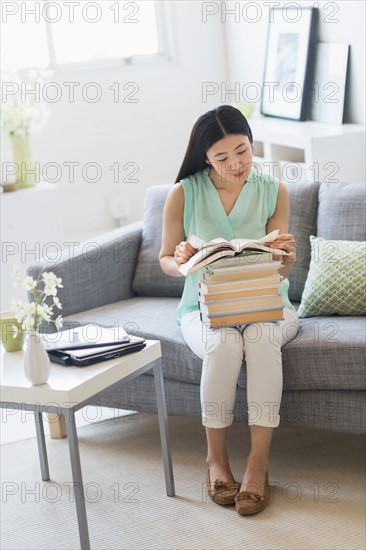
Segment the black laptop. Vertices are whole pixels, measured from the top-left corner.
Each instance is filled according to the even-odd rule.
[[[146,347],[146,342],[144,339],[136,337],[131,337],[130,342],[116,346],[109,346],[94,348],[67,350],[48,350],[47,352],[51,361],[67,366],[77,366],[82,367],[92,365],[96,363],[101,362],[120,357],[124,355],[142,350]]]
[[[103,328],[96,324],[89,324],[83,326],[53,334],[41,334],[42,341],[51,361],[67,366],[86,366],[115,358],[138,351],[146,347],[146,343],[145,339],[138,337],[129,335],[120,327]]]

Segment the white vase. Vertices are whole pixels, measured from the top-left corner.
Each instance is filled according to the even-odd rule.
[[[39,164],[33,161],[30,146],[29,136],[22,137],[10,134],[13,157],[13,160],[16,165],[15,167],[16,171],[16,181],[17,187],[21,188],[32,187],[36,185],[39,180]]]
[[[27,379],[34,385],[40,385],[46,383],[50,375],[51,367],[49,357],[40,339],[40,336],[36,333],[30,333],[28,337],[25,355],[24,371]]]

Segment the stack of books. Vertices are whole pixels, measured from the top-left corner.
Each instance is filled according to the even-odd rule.
[[[198,250],[188,261],[180,266],[179,271],[186,276],[204,268],[199,285],[199,305],[201,320],[213,328],[253,322],[278,320],[283,318],[283,301],[279,291],[282,278],[278,271],[283,265],[282,261],[273,260],[273,255],[281,257],[286,255],[286,251],[268,246],[271,242],[275,241],[279,234],[279,230],[275,230],[258,240],[237,238],[230,241],[220,238],[207,242],[192,234],[189,243]]]
[[[265,252],[248,251],[240,256],[231,258],[229,262],[220,260],[206,266],[199,284],[199,305],[201,320],[213,328],[253,322],[278,320],[283,318],[283,301],[279,291],[282,278],[278,271],[283,264],[281,261],[274,261],[272,255]]]

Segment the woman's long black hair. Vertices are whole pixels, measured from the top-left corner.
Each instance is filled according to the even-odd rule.
[[[179,182],[184,178],[206,168],[206,152],[213,144],[222,139],[227,135],[234,134],[239,134],[247,136],[251,144],[253,143],[252,133],[247,120],[241,112],[237,108],[227,105],[222,105],[201,115],[195,123],[192,130],[186,153],[175,183]]]

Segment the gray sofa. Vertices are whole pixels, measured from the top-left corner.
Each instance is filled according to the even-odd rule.
[[[35,277],[41,268],[53,269],[63,280],[64,287],[59,294],[67,324],[95,322],[108,327],[118,322],[129,332],[161,341],[168,411],[170,415],[200,415],[200,383],[201,361],[186,345],[176,321],[176,309],[185,279],[169,277],[161,271],[158,259],[161,242],[162,209],[170,185],[147,188],[145,203],[144,220],[100,236],[91,243],[83,243],[71,252],[67,251],[56,262],[44,261],[30,265],[27,272]],[[281,406],[281,424],[319,428],[351,433],[363,433],[365,424],[365,385],[366,317],[331,316],[301,319],[299,334],[283,348],[283,368],[284,388]],[[295,305],[300,303],[310,261],[309,235],[313,234],[328,239],[365,241],[365,185],[359,184],[298,182],[288,185],[291,211],[289,231],[295,235],[298,245],[298,258],[290,277],[290,298]],[[98,405],[155,413],[154,381],[152,375],[146,374],[112,391],[105,392],[98,401]],[[247,421],[245,360],[238,383],[235,416],[236,421]]]

